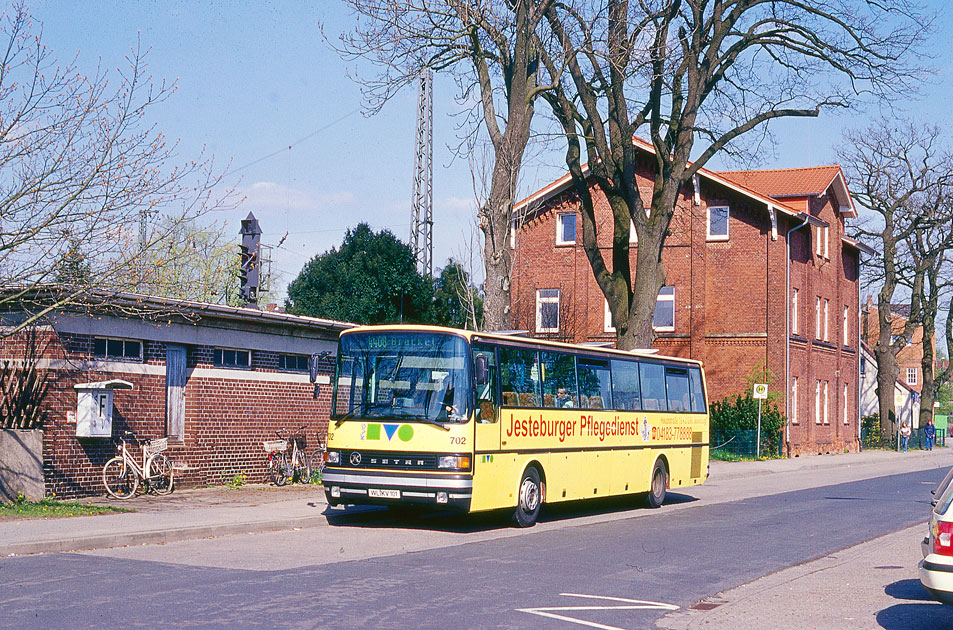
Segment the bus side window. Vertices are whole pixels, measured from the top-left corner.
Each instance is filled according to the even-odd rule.
[[[691,400],[691,411],[695,413],[706,413],[706,404],[702,382],[701,369],[694,367],[689,369],[690,390]]]
[[[639,366],[637,362],[624,360],[611,360],[611,367],[612,393],[613,408],[628,411],[636,411],[642,408],[640,391]]]
[[[559,408],[575,408],[580,406],[577,397],[576,368],[574,357],[568,354],[553,352],[540,352],[540,360],[542,376],[543,406]]]
[[[665,367],[666,389],[669,410],[677,412],[687,412],[691,411],[690,394],[688,372],[685,368]]]
[[[665,370],[662,365],[645,362],[640,362],[640,380],[643,408],[649,411],[664,411],[668,410],[665,381]]]
[[[540,382],[540,369],[536,350],[504,347],[499,347],[500,363],[501,387],[505,403],[527,407],[540,407],[540,398],[539,386]]]
[[[496,407],[498,406],[497,397],[497,384],[498,368],[495,349],[491,346],[487,346],[475,343],[473,348],[474,364],[478,362],[486,364],[486,383],[475,383],[474,387],[475,413],[476,423],[495,423],[497,419]]]
[[[604,360],[584,358],[578,360],[578,373],[580,392],[584,397],[588,397],[588,408],[595,409],[610,409],[614,408],[613,404],[609,362]]]

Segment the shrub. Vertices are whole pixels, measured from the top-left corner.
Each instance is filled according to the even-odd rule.
[[[711,425],[711,431],[720,433],[736,431],[756,431],[758,424],[758,403],[750,391],[743,395],[729,396],[722,400],[713,402],[710,407]],[[782,429],[784,425],[784,417],[775,404],[768,402],[762,406],[761,419],[761,447],[762,453],[777,453]]]

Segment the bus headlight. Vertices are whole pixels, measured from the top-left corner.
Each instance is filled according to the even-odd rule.
[[[470,455],[451,455],[449,456],[442,456],[438,458],[437,467],[439,469],[447,469],[468,470],[470,467]]]
[[[327,451],[327,464],[340,464],[340,451]]]

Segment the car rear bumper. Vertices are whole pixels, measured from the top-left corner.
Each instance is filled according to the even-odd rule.
[[[413,474],[372,471],[345,470],[326,468],[321,475],[329,505],[348,504],[371,504],[378,505],[421,504],[469,511],[472,495],[472,478],[467,474]],[[379,496],[383,494],[393,495],[395,491],[400,494],[396,496]]]
[[[938,560],[935,554],[930,554],[919,563],[918,570],[920,580],[925,589],[937,600],[945,604],[953,605],[953,564]]]

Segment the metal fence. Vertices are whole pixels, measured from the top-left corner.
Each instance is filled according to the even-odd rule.
[[[898,440],[896,435],[890,436],[888,435],[881,438],[879,428],[874,428],[862,427],[861,432],[861,444],[863,449],[878,448],[897,451],[899,447]],[[922,428],[918,429],[913,429],[908,442],[908,450],[924,450],[926,447],[926,440]],[[945,447],[947,436],[945,431],[937,430],[936,435],[935,446]]]
[[[753,459],[757,457],[757,430],[711,430],[710,447],[715,457],[721,455],[736,458]],[[761,439],[761,457],[774,457],[780,455],[780,442],[778,438],[781,434],[770,435],[762,430]]]

